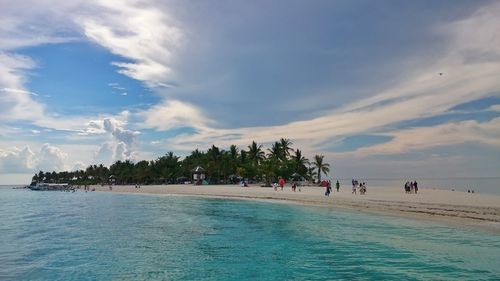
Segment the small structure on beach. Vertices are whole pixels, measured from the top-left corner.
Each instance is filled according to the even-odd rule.
[[[110,175],[108,179],[108,183],[111,185],[115,184],[116,182],[116,177],[114,175]]]
[[[197,166],[192,170],[193,178],[193,182],[198,185],[199,184],[201,184],[203,180],[204,180],[206,176],[205,175],[205,170],[201,166]]]

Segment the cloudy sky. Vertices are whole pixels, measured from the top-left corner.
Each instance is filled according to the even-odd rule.
[[[310,158],[315,154],[324,154],[336,177],[375,177],[379,178],[493,176],[500,175],[500,1],[288,1],[210,1],[58,0],[14,1],[0,0],[0,166],[0,184],[27,183],[36,170],[76,170],[90,164],[109,164],[120,159],[154,159],[170,151],[182,156],[197,148],[204,149],[213,144],[225,149],[232,143],[244,149],[253,140],[266,146],[282,137],[288,138]]]

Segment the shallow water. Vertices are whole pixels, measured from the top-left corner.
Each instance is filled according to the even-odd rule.
[[[4,190],[0,191],[0,280],[272,280],[499,280],[500,235],[446,226],[435,223],[331,209],[269,203],[183,197],[169,197],[99,193],[34,192],[26,190]]]

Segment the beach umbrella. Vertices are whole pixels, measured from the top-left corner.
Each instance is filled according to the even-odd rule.
[[[194,173],[201,173],[205,171],[201,166],[199,166],[195,167],[192,171]]]

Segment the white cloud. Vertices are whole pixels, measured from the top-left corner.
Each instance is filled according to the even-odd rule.
[[[25,81],[23,75],[23,71],[34,68],[35,64],[29,57],[4,53],[0,52],[0,121],[5,120],[10,120],[14,119],[19,120],[33,120],[43,115],[44,109],[42,105],[32,99],[31,92],[23,89],[23,85]]]
[[[37,96],[39,95],[33,92],[28,91],[19,89],[5,88],[1,89],[0,90],[1,91],[2,91],[14,93],[28,94],[30,95]]]
[[[47,143],[42,146],[40,151],[37,156],[37,162],[36,169],[46,171],[61,171],[65,168],[64,164],[64,160],[67,158],[67,154],[62,151],[57,147],[51,145]]]
[[[490,146],[500,149],[500,131],[497,129],[500,128],[500,118],[496,118],[488,122],[480,123],[476,121],[465,121],[454,123],[445,124],[428,127],[423,127],[413,128],[395,131],[385,134],[386,135],[393,137],[390,141],[380,144],[370,146],[358,149],[352,152],[338,153],[342,155],[364,157],[370,155],[377,155],[400,154],[418,150],[424,150],[436,147],[443,147],[469,143],[475,143]]]
[[[115,82],[110,82],[112,83],[108,83],[108,87],[109,85],[112,89],[121,90],[126,90],[126,88],[121,86],[120,85],[119,83]]]
[[[137,139],[140,132],[131,130],[125,128],[127,125],[127,119],[129,115],[129,111],[123,111],[120,115],[113,117],[107,117],[100,120],[92,120],[87,123],[87,127],[79,134],[85,136],[100,136],[109,137],[102,144],[94,156],[94,162],[108,165],[117,160],[134,159]]]
[[[139,1],[103,1],[99,0],[62,2],[54,0],[40,0],[36,1],[25,1],[21,4],[11,2],[1,5],[0,15],[0,68],[0,92],[0,121],[27,121],[39,126],[63,130],[80,130],[90,118],[86,116],[81,117],[65,118],[47,112],[44,105],[30,97],[37,95],[25,88],[25,71],[37,67],[30,57],[13,54],[16,49],[44,44],[53,44],[83,39],[81,35],[107,48],[112,52],[126,58],[127,62],[115,62],[114,64],[121,68],[120,72],[131,77],[153,85],[165,83],[170,79],[171,70],[168,66],[172,58],[172,52],[179,46],[182,36],[181,30],[175,26],[167,11],[156,8],[150,3]],[[124,89],[116,83],[110,83],[111,87],[122,90]]]
[[[168,130],[173,128],[186,127],[192,127],[198,129],[202,129],[207,128],[207,124],[213,122],[205,116],[198,108],[191,104],[175,100],[167,100],[161,104],[153,106],[146,111],[137,114],[145,121],[140,126],[144,128],[154,128],[158,130]]]
[[[118,72],[151,85],[167,81],[172,78],[172,69],[168,66],[171,62],[173,52],[180,44],[183,34],[181,30],[175,26],[166,11],[158,9],[151,5],[138,1],[115,1],[95,1],[96,7],[102,11],[97,16],[92,14],[85,14],[77,16],[76,22],[81,25],[86,36],[97,43],[107,48],[112,52],[123,57],[133,60],[133,62],[114,62],[113,64],[122,69]]]
[[[488,108],[488,110],[499,112],[500,112],[500,104],[496,104],[498,105],[494,105]]]
[[[173,149],[191,150],[194,145],[208,146],[213,143],[223,146],[231,144],[246,145],[253,139],[263,144],[284,137],[292,138],[296,145],[307,151],[318,151],[325,140],[337,140],[345,136],[375,132],[391,135],[392,130],[386,127],[399,122],[440,114],[458,104],[484,97],[500,90],[500,86],[497,81],[500,76],[500,40],[499,21],[500,4],[496,3],[484,7],[468,18],[437,27],[436,32],[448,39],[449,47],[445,55],[439,60],[421,59],[428,62],[426,68],[415,71],[416,75],[386,90],[331,111],[317,118],[275,126],[266,126],[231,129],[219,129],[206,113],[194,105],[177,100],[166,100],[140,113],[134,114],[145,122],[136,127],[164,130],[182,127],[194,127],[198,133],[189,136],[181,135],[165,142]],[[171,68],[175,51],[181,47],[185,33],[166,11],[155,8],[152,2],[138,1],[72,1],[66,2],[42,0],[28,2],[18,5],[10,2],[1,6],[0,19],[0,90],[0,121],[24,120],[43,127],[58,129],[79,130],[83,136],[111,136],[103,143],[95,159],[122,159],[133,157],[135,140],[139,133],[126,129],[124,121],[107,117],[57,117],[47,113],[46,109],[25,86],[25,72],[37,66],[31,58],[14,54],[15,48],[73,40],[81,33],[94,42],[127,59],[127,62],[114,62],[123,74],[144,82],[151,87],[173,87],[168,83],[176,74]],[[397,147],[403,151],[414,148],[421,149],[449,140],[438,139],[424,143],[412,143],[407,140],[405,133],[397,130],[394,134]],[[62,165],[57,159],[65,158],[63,152],[47,148],[45,154],[56,168]],[[469,134],[470,138],[477,138],[480,143],[486,143],[487,136]],[[27,167],[36,165],[36,160],[22,162],[25,153],[18,161]],[[440,133],[429,127],[427,131],[418,131],[424,135]],[[377,149],[391,153],[389,149],[379,145]],[[19,151],[12,151],[3,155],[19,155]],[[466,133],[474,132],[473,126],[467,123],[470,127]],[[117,84],[110,83],[109,87],[121,87]],[[247,114],[252,109],[246,109],[240,114]]]
[[[114,158],[114,150],[115,150],[112,143],[110,143],[106,142],[105,144],[104,142],[96,153],[93,160],[96,163],[108,165],[111,164]]]
[[[120,142],[116,145],[115,149],[114,154],[113,156],[114,160],[123,160],[130,159],[131,157],[131,152],[127,147],[127,146],[124,142]]]
[[[428,61],[427,66],[417,71],[411,71],[415,74],[399,84],[371,96],[340,107],[313,119],[298,121],[276,126],[267,126],[230,129],[218,129],[209,125],[199,109],[192,105],[185,106],[180,102],[169,101],[163,104],[154,106],[140,115],[145,118],[142,126],[162,130],[188,125],[197,128],[197,133],[193,135],[181,135],[169,140],[169,146],[181,150],[188,150],[194,146],[206,147],[213,143],[223,146],[228,146],[232,143],[239,145],[245,145],[254,140],[261,143],[269,143],[281,137],[291,138],[297,145],[308,151],[321,151],[326,140],[333,142],[347,136],[377,132],[390,134],[393,130],[391,126],[400,122],[439,115],[457,105],[485,97],[500,91],[500,84],[497,79],[500,75],[500,28],[500,19],[497,15],[500,10],[500,2],[485,6],[466,19],[436,27],[436,32],[448,40],[448,48],[441,60],[420,58]],[[428,145],[440,144],[438,140],[426,139]]]
[[[34,153],[29,146],[25,146],[25,148],[19,149],[16,147],[4,150],[0,149],[0,173],[28,173],[40,170],[47,171],[60,171],[65,169],[64,161],[68,156],[59,148],[46,143],[41,148],[37,153]]]
[[[0,52],[0,122],[15,121],[26,121],[38,126],[62,130],[77,130],[82,128],[90,117],[66,117],[62,118],[52,114],[48,114],[45,105],[34,99],[37,94],[27,90],[24,87],[25,80],[24,71],[32,69],[36,67],[35,61],[28,57],[19,55],[4,53]]]
[[[140,133],[137,131],[128,130],[123,128],[123,123],[115,119],[109,118],[107,118],[103,120],[103,124],[105,131],[112,134],[115,138],[129,147],[132,146],[135,141],[136,138]]]
[[[70,170],[73,171],[84,170],[88,167],[87,166],[84,162],[78,161],[76,161],[72,169]]]
[[[34,165],[35,159],[35,155],[27,145],[24,149],[19,149],[15,147],[9,150],[0,150],[0,171],[3,173],[26,173],[31,172]]]

